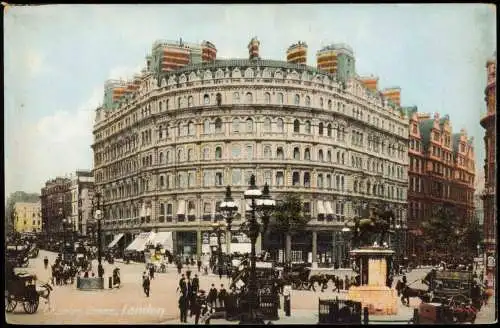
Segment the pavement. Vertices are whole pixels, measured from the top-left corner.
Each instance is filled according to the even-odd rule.
[[[7,322],[13,324],[29,324],[33,325],[46,324],[156,324],[180,324],[178,306],[177,302],[179,295],[176,291],[180,276],[172,265],[168,266],[167,273],[157,273],[151,283],[151,292],[150,297],[146,297],[142,289],[142,274],[145,270],[145,264],[132,262],[129,265],[117,260],[113,266],[103,261],[105,272],[105,282],[107,287],[107,279],[115,267],[120,268],[122,286],[118,289],[110,289],[87,291],[76,290],[76,284],[64,286],[55,286],[50,298],[50,306],[41,298],[37,314],[26,314],[20,303],[13,313],[6,313]],[[346,293],[335,293],[330,289],[323,292],[301,291],[293,290],[291,297],[292,317],[286,317],[281,309],[279,314],[280,318],[275,324],[316,324],[318,320],[318,299],[345,298]],[[53,263],[57,254],[40,249],[39,257],[30,260],[28,268],[16,269],[16,271],[26,271],[37,275],[38,283],[50,280],[50,269],[45,269],[43,265],[43,257],[48,255],[49,263]],[[419,305],[419,299],[413,298],[410,302],[410,307],[404,307],[398,302],[398,315],[390,318],[382,316],[370,316],[374,320],[391,320],[406,321],[411,318],[414,307]],[[212,283],[218,288],[223,284],[227,288],[229,281],[225,276],[221,279],[215,275],[207,275],[199,274],[201,289],[209,290]],[[492,297],[492,302],[479,313],[477,323],[490,323],[494,321],[495,315],[495,304]],[[426,273],[428,269],[416,269],[407,274],[408,283],[417,280],[413,286],[420,289],[419,282]],[[234,324],[236,323],[217,319],[210,322],[218,324]],[[93,268],[97,268],[97,261],[93,261]],[[197,268],[192,268],[193,274],[197,273]],[[194,318],[188,318],[189,322],[194,323]]]

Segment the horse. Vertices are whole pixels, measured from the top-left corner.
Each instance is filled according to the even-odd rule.
[[[47,303],[49,307],[49,311],[51,309],[50,302],[50,294],[53,289],[48,282],[42,282],[39,287],[38,285],[36,288],[37,295],[42,298],[46,300],[46,305]]]
[[[423,302],[430,302],[431,298],[431,297],[428,291],[419,289],[415,289],[405,285],[401,280],[398,280],[397,284],[396,285],[396,289],[399,297],[400,295],[401,297],[401,301],[403,305],[409,306],[410,297],[416,297],[420,298]]]

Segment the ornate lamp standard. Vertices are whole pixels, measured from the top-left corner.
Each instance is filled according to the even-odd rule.
[[[230,186],[226,186],[226,193],[224,201],[220,204],[219,208],[223,217],[225,218],[227,225],[227,234],[226,238],[227,246],[227,255],[231,255],[230,249],[231,237],[231,226],[234,215],[237,212],[238,208],[231,195],[231,190]]]
[[[95,196],[96,201],[95,204],[93,199],[94,215],[94,217],[97,222],[97,228],[98,250],[98,277],[101,278],[103,277],[104,271],[102,264],[102,250],[101,229],[101,221],[103,214],[102,210],[100,209],[101,203],[100,204],[101,195],[98,191],[97,193],[96,191]]]
[[[218,272],[219,276],[222,276],[222,268],[223,270],[222,263],[222,257],[221,236],[221,232],[226,230],[225,229],[226,224],[222,221],[216,222],[218,221],[214,221],[212,225],[213,230],[217,235],[217,264]]]
[[[258,290],[256,279],[256,243],[259,233],[261,230],[261,225],[257,220],[257,211],[260,212],[262,219],[262,225],[263,229],[267,229],[270,214],[275,209],[275,201],[269,196],[269,188],[267,184],[264,187],[263,192],[258,189],[255,184],[255,175],[250,176],[250,184],[249,189],[244,192],[244,198],[251,201],[251,215],[248,220],[249,226],[249,235],[251,242],[251,255],[250,259],[251,263],[249,284],[248,289],[248,295],[249,311],[246,317],[244,316],[240,323],[241,324],[264,324],[263,320],[256,317],[256,311],[258,304]]]

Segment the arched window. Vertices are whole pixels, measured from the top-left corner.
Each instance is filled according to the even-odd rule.
[[[194,174],[190,172],[188,174],[188,188],[194,187]]]
[[[318,174],[317,183],[317,188],[322,188],[324,187],[323,182],[323,176],[322,174]]]
[[[265,95],[265,102],[266,104],[270,104],[271,102],[271,98],[270,93],[266,92]]]
[[[203,160],[209,160],[210,149],[207,147],[206,146],[203,150]]]
[[[293,186],[297,186],[300,185],[300,176],[299,172],[295,171],[294,173],[293,171],[292,178],[292,184]]]
[[[299,105],[300,103],[300,97],[297,93],[294,97],[294,103],[295,105]]]
[[[277,147],[277,150],[276,155],[277,159],[282,160],[284,159],[284,152],[282,147]]]
[[[253,103],[253,97],[252,93],[248,92],[247,94],[246,92],[246,102],[249,104]]]
[[[320,123],[319,124],[318,129],[318,133],[321,137],[322,136],[324,132],[323,129],[324,131],[324,126],[322,122]]]
[[[271,159],[271,147],[269,146],[265,146],[264,151],[264,158],[267,159]]]
[[[166,162],[169,163],[170,163],[171,160],[170,155],[170,151],[167,151],[166,156]]]
[[[194,123],[190,121],[188,124],[188,135],[195,135],[195,127]]]
[[[318,152],[318,161],[323,162],[324,160],[323,150],[321,148]]]
[[[187,158],[188,156],[187,160],[189,161],[192,161],[194,159],[193,156],[193,150],[191,149],[188,150],[188,154]]]
[[[159,111],[161,112],[163,109],[163,103],[161,100],[159,103]]]
[[[234,92],[233,95],[233,103],[239,103],[240,101],[240,97],[238,92]]]
[[[341,158],[341,164],[344,165],[345,163],[345,153],[342,153]]]
[[[181,99],[179,96],[177,99],[177,107],[180,108],[181,108]]]
[[[215,150],[215,159],[221,159],[222,157],[222,150],[220,146],[217,146]]]
[[[336,163],[339,163],[340,165],[340,152],[337,152],[336,155]]]
[[[357,194],[358,190],[358,182],[359,181],[355,180],[353,186],[354,192],[356,192]]]
[[[160,164],[163,164],[164,160],[164,156],[163,152],[160,152],[159,155],[159,160]]]
[[[310,174],[309,172],[305,172],[304,175],[304,187],[310,187]]]
[[[327,188],[331,189],[332,187],[332,180],[331,175],[327,174],[326,176]]]
[[[192,107],[193,105],[193,98],[194,97],[190,96],[188,98],[188,107]]]
[[[221,133],[222,131],[222,122],[221,118],[217,118],[215,121],[215,132],[217,133]]]
[[[222,103],[222,96],[219,92],[218,94],[217,92],[216,97],[217,106],[220,106]]]
[[[209,134],[210,132],[210,121],[211,120],[207,119],[204,121],[204,125],[203,130],[204,134]]]
[[[283,93],[278,93],[278,104],[283,104],[284,102],[284,97]]]
[[[327,127],[327,136],[330,137],[332,136],[332,127],[330,123],[329,123]]]
[[[328,100],[328,109],[332,109],[332,100]]]
[[[178,136],[182,136],[182,131],[183,133],[182,127],[182,123],[178,123]]]
[[[309,96],[306,96],[305,100],[305,104],[306,106],[310,106],[311,104],[311,100]]]
[[[324,104],[324,100],[321,96],[320,98],[320,107],[323,108]]]
[[[209,105],[210,103],[210,98],[208,94],[205,94],[204,97],[204,103],[205,105]]]
[[[371,184],[368,180],[366,187],[366,193],[369,195],[371,191]]]
[[[329,149],[327,152],[327,162],[330,162],[328,163],[332,162],[332,157],[331,152]]]
[[[182,149],[179,149],[178,151],[177,160],[178,162],[182,162],[183,160],[183,154]]]
[[[165,103],[166,104],[165,109],[166,110],[170,109],[169,108],[169,99],[167,99]]]
[[[253,120],[251,118],[247,118],[246,123],[246,133],[252,133],[253,131]]]
[[[300,152],[299,147],[295,147],[293,153],[293,158],[296,160],[300,160]]]
[[[310,153],[310,149],[308,148],[305,149],[304,158],[306,160],[310,160],[311,158]]]
[[[232,122],[232,132],[235,133],[239,133],[240,126],[240,122],[238,118],[234,118]]]
[[[271,132],[271,119],[266,117],[264,120],[263,127],[264,132]]]
[[[296,119],[294,122],[294,133],[299,133],[300,131],[300,124],[299,120]]]
[[[283,119],[279,118],[278,118],[276,123],[277,129],[279,133],[283,133],[284,131],[284,123]]]
[[[305,132],[306,134],[310,134],[311,132],[311,125],[310,121],[306,121],[305,124]]]

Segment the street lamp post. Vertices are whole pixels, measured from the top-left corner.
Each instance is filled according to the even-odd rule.
[[[231,254],[230,250],[231,236],[231,226],[234,214],[237,212],[238,208],[231,195],[231,190],[230,186],[226,186],[226,193],[224,201],[220,204],[219,208],[222,214],[226,221],[227,225],[227,230],[226,242],[228,246],[227,249],[227,254],[229,255]]]
[[[214,222],[213,225],[213,229],[215,233],[216,231],[217,237],[217,259],[218,265],[217,265],[219,277],[222,277],[222,268],[223,270],[222,263],[222,256],[221,237],[221,233],[224,229],[224,223],[222,222]]]
[[[102,264],[102,257],[101,226],[101,221],[103,213],[102,212],[100,208],[101,204],[100,205],[101,194],[97,192],[95,195],[96,199],[94,216],[96,221],[97,221],[97,226],[98,232],[97,230],[98,248],[98,277],[101,278],[103,277],[104,271]]]
[[[275,206],[275,201],[270,198],[267,182],[264,188],[264,192],[262,192],[255,186],[255,175],[251,175],[249,188],[244,193],[244,198],[251,201],[251,215],[249,221],[249,235],[251,242],[251,255],[250,259],[251,263],[249,284],[248,289],[248,295],[249,311],[246,317],[241,320],[240,324],[262,324],[264,323],[262,319],[257,317],[256,312],[258,304],[258,288],[256,278],[256,243],[260,230],[261,226],[257,221],[256,211],[260,210],[262,214],[263,228],[267,229],[270,214]]]

